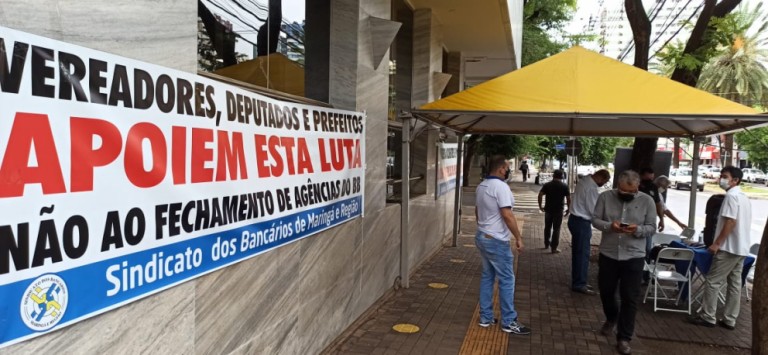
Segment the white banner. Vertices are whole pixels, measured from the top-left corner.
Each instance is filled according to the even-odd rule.
[[[282,102],[192,74],[182,72],[0,27],[0,216],[0,346],[5,346],[76,322],[353,219],[363,214],[365,114]]]
[[[438,158],[437,181],[437,192],[436,197],[441,196],[455,189],[457,166],[457,155],[458,143],[438,143]]]

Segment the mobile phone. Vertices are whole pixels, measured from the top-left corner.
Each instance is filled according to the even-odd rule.
[[[629,227],[629,224],[625,223],[620,223],[620,227],[624,228]]]

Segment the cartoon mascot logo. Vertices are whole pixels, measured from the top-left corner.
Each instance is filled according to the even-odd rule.
[[[65,282],[58,276],[51,274],[47,274],[38,278],[29,285],[23,295],[21,302],[21,317],[25,324],[31,329],[37,331],[43,331],[51,328],[57,324],[62,318],[66,310],[68,302],[68,291]]]

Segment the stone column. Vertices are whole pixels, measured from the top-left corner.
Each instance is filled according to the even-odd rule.
[[[464,57],[462,52],[449,52],[447,56],[447,62],[445,66],[447,68],[446,73],[452,75],[445,89],[445,96],[451,95],[463,90],[464,74],[462,66],[463,57]]]

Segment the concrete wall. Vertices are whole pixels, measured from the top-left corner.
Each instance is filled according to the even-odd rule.
[[[144,353],[171,354],[309,354],[319,352],[391,288],[399,273],[400,257],[400,205],[385,203],[385,190],[388,78],[387,65],[376,66],[371,59],[371,36],[367,34],[367,16],[390,18],[390,0],[331,0],[327,87],[321,90],[336,107],[367,112],[366,151],[365,216],[322,233],[285,246],[49,334],[2,349],[3,354],[54,352],[61,354]],[[188,72],[196,71],[197,5],[195,1],[143,0],[116,2],[92,0],[3,0],[0,4],[0,22],[4,26]],[[453,192],[434,199],[435,151],[435,130],[425,132],[427,141],[422,156],[428,194],[412,200],[409,260],[413,270],[440,247],[451,231]],[[422,13],[422,27],[433,33],[424,40],[430,50],[414,73],[420,75],[420,103],[431,99],[431,72],[439,71],[441,58],[437,25]]]

